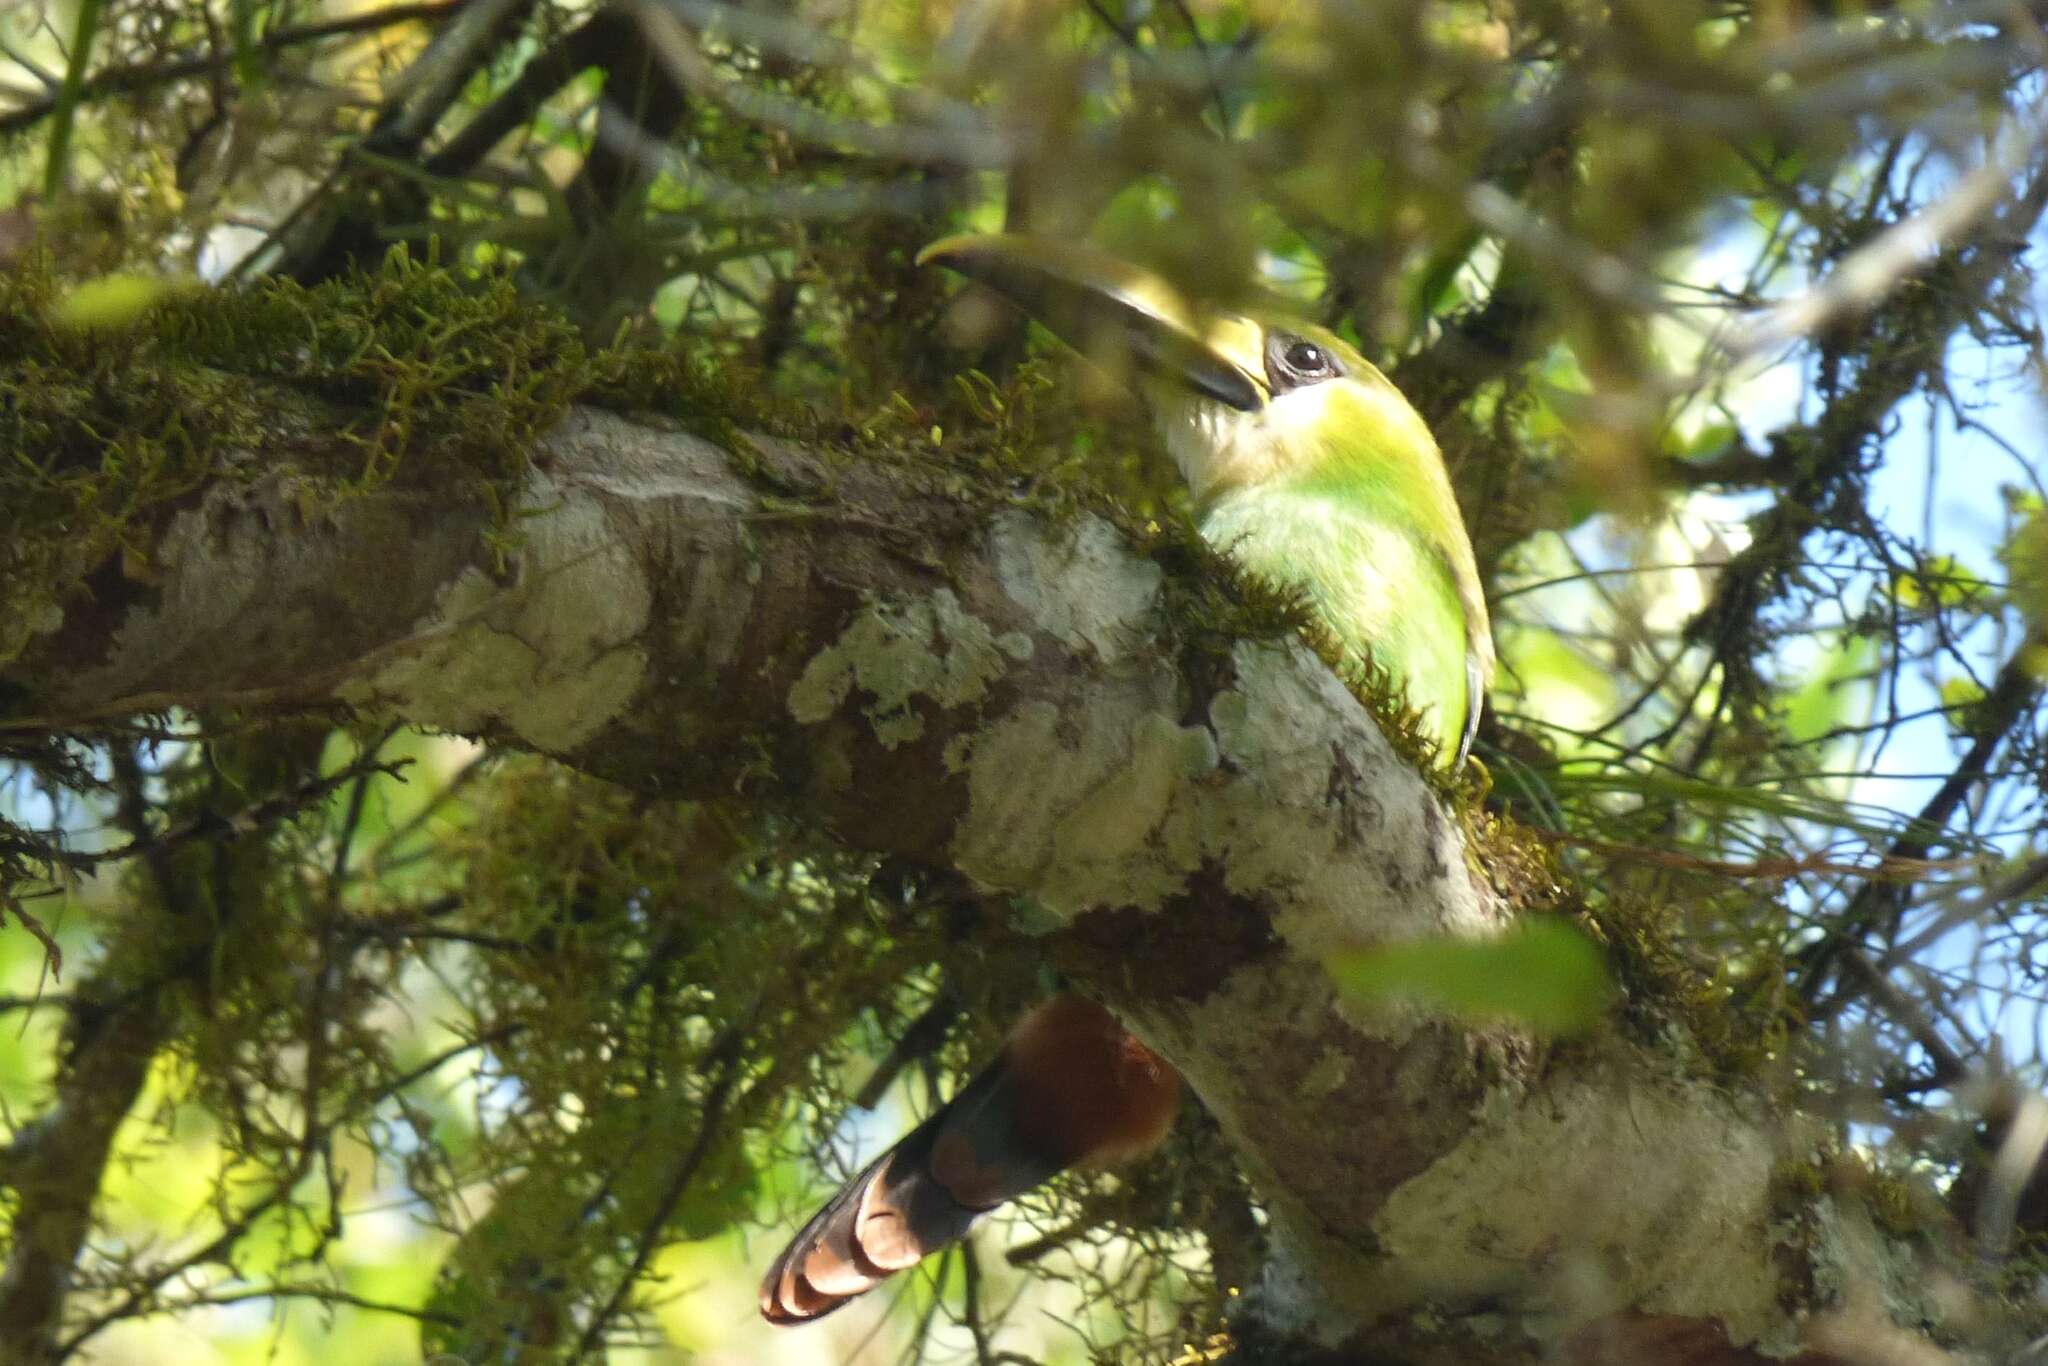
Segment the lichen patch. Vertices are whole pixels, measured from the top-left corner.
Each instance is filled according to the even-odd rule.
[[[665,643],[655,646],[666,658],[689,660],[700,675],[721,676],[735,661],[751,613],[751,595],[761,581],[761,565],[744,522],[757,505],[757,497],[731,473],[727,452],[696,436],[646,427],[602,410],[578,407],[542,444],[538,456],[568,484],[595,492],[623,541],[640,545],[647,562],[686,571],[681,586],[663,597]]]
[[[1618,1077],[1558,1079],[1541,1093],[1489,1108],[1466,1140],[1394,1192],[1372,1223],[1387,1264],[1383,1289],[1403,1298],[1458,1304],[1498,1297],[1519,1308],[1532,1328],[1560,1339],[1620,1307],[1721,1321],[1733,1343],[1787,1354],[1797,1346],[1795,1327],[1780,1306],[1781,1281],[1771,1256],[1769,1180],[1776,1153],[1767,1132],[1710,1086]]]
[[[1103,706],[1065,715],[1048,702],[1027,703],[978,734],[966,758],[970,801],[951,845],[959,868],[986,884],[1029,894],[1061,921],[1100,905],[1154,906],[1181,886],[1202,854],[1179,798],[1187,782],[1213,769],[1215,755],[1205,731],[1180,726],[1162,709]],[[1077,800],[1048,804],[1050,793],[1078,794]]]
[[[890,748],[920,739],[925,723],[912,704],[921,697],[944,709],[977,703],[1017,657],[1016,641],[999,641],[986,623],[967,611],[950,589],[941,588],[925,599],[909,602],[872,602],[858,614],[836,641],[816,654],[790,689],[785,702],[791,715],[801,724],[814,725],[829,719],[856,690],[870,698],[862,710],[881,743]]]
[[[1229,800],[1212,802],[1204,843],[1218,858],[1231,891],[1265,898],[1272,907],[1275,932],[1311,957],[1374,940],[1425,933],[1470,932],[1484,923],[1476,890],[1465,876],[1450,823],[1425,818],[1431,799],[1418,775],[1398,759],[1343,685],[1298,642],[1275,645],[1243,642],[1232,651],[1237,686],[1214,699],[1209,716],[1221,753],[1240,773]],[[1416,908],[1436,907],[1424,921]]]
[[[1094,517],[1080,518],[1068,533],[1053,532],[1022,513],[1008,512],[995,519],[990,535],[993,566],[1002,589],[1027,612],[1037,627],[1072,649],[1088,648],[1103,663],[1118,660],[1147,638],[1144,621],[1155,610],[1163,575],[1155,563],[1135,556],[1110,523]]]
[[[1157,856],[1173,874],[1172,884],[1195,866],[1199,856],[1186,822],[1168,822],[1175,799],[1188,779],[1214,767],[1215,751],[1206,730],[1183,727],[1158,712],[1146,712],[1131,726],[1127,761],[1116,767],[1057,823],[1054,833],[1055,856],[1062,866],[1091,866],[1119,858],[1158,835]]]
[[[437,614],[367,674],[339,689],[345,701],[370,706],[387,697],[404,698],[410,715],[454,730],[474,731],[500,724],[543,751],[569,752],[598,732],[630,702],[647,675],[647,655],[636,642],[647,625],[652,598],[644,573],[610,528],[602,508],[584,495],[561,496],[543,476],[534,476],[531,502],[553,510],[526,523],[525,538],[512,557],[510,586],[470,568],[443,593]]]
[[[1064,713],[1047,701],[1027,704],[947,750],[948,766],[969,775],[969,802],[952,844],[960,868],[989,885],[1029,894],[1065,917],[1099,906],[1157,907],[1207,861],[1222,869],[1228,890],[1264,904],[1278,933],[1308,958],[1373,940],[1450,931],[1472,932],[1486,923],[1448,821],[1428,821],[1430,796],[1421,780],[1394,755],[1350,693],[1300,643],[1237,645],[1232,665],[1239,685],[1213,697],[1206,725],[1181,725],[1172,677],[1162,672],[1122,701]],[[820,689],[803,700],[822,715],[844,695]],[[825,680],[843,687],[843,669]]]

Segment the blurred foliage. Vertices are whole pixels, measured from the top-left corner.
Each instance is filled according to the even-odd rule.
[[[1153,553],[1198,563],[1219,582],[1188,641],[1293,622],[1287,598],[1241,582],[1186,529],[1171,469],[1134,404],[988,299],[911,265],[920,245],[962,227],[1084,234],[1166,271],[1194,297],[1284,293],[1381,361],[1439,431],[1494,598],[1504,665],[1481,741],[1498,887],[1517,904],[1568,912],[1606,945],[1630,1027],[1696,1045],[1715,1073],[1795,1088],[1887,1170],[1969,1179],[2006,1130],[1982,1088],[2041,1084],[2041,451],[2003,433],[2045,373],[2029,254],[2047,192],[2042,6],[1898,1],[996,0],[306,3],[302,0],[89,0],[0,13],[0,261],[8,301],[0,409],[0,656],[61,606],[53,583],[97,566],[102,590],[150,575],[122,528],[230,462],[256,423],[319,420],[321,393],[376,394],[390,420],[336,436],[335,498],[365,480],[442,477],[405,456],[458,429],[466,477],[509,488],[536,433],[587,395],[726,431],[735,422],[947,452],[1060,508],[1106,500]],[[53,1359],[348,1360],[795,1360],[930,1352],[1057,1361],[1191,1358],[1258,1263],[1259,1214],[1212,1123],[1191,1112],[1163,1154],[1118,1177],[1071,1177],[1025,1204],[1007,1259],[965,1249],[902,1285],[873,1344],[852,1311],[801,1340],[756,1336],[749,1272],[833,1175],[964,1074],[1047,980],[1036,950],[939,874],[864,861],[762,809],[654,802],[529,759],[328,716],[157,715],[56,734],[0,693],[0,910],[64,951],[61,981],[30,933],[1,935],[1,1224],[0,1341],[54,1340]],[[2011,487],[1958,532],[1933,507],[1961,485]],[[516,355],[473,343],[481,319],[518,323]],[[898,1079],[871,1116],[851,1104],[875,1066]],[[1482,957],[1427,972],[1547,975]],[[2048,1229],[2020,1198],[2016,1245]]]
[[[1457,1018],[1481,1022],[1506,1021],[1547,1037],[1580,1034],[1593,1029],[1603,1018],[1613,989],[1599,948],[1577,929],[1555,918],[1532,917],[1492,940],[1474,942],[1441,940],[1413,941],[1345,952],[1332,958],[1331,970],[1344,990],[1357,1001],[1378,1005],[1411,1000]]]

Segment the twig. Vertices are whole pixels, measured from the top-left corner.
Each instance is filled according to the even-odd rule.
[[[852,1101],[853,1106],[872,1111],[906,1065],[930,1055],[942,1044],[953,1022],[960,1014],[960,1007],[950,992],[941,991],[929,1006],[901,1034]]]
[[[1812,288],[1748,321],[1724,342],[1709,349],[1720,353],[1720,363],[1730,369],[1812,336],[1841,319],[1866,311],[1908,278],[1926,268],[1943,250],[2015,195],[2013,179],[2048,139],[2048,95],[2042,96],[2024,119],[2003,124],[1985,161],[1944,196],[1910,218],[1894,224],[1841,260],[1834,271]]]
[[[1674,850],[1650,848],[1532,827],[1532,833],[1546,842],[1571,846],[1619,860],[1736,879],[1787,880],[1798,876],[1819,875],[1856,877],[1878,882],[1916,882],[1933,873],[1957,871],[1969,865],[1966,860],[1931,860],[1888,853],[1873,864],[1842,863],[1819,856],[1761,858],[1756,860],[1729,860],[1705,857]]]
[[[1920,861],[1941,840],[1956,809],[1989,772],[1991,760],[2011,729],[2033,711],[2042,689],[2027,661],[2030,652],[2023,647],[2007,661],[1978,711],[1976,739],[1947,780],[1933,794],[1907,829],[1894,843],[1879,866],[1893,860]],[[1876,930],[1892,936],[1906,901],[1902,884],[1871,879],[1847,903],[1828,935],[1806,951],[1796,990],[1815,1007],[1817,1019],[1830,1018],[1854,997],[1840,992],[1823,1006],[1816,1001],[1820,989],[1841,951]]]
[[[603,1306],[591,1318],[569,1361],[582,1362],[601,1350],[606,1331],[660,1245],[660,1233],[678,1207],[704,1161],[719,1130],[727,1104],[743,1071],[739,1064],[740,1045],[753,1021],[753,1011],[742,1022],[736,1022],[725,1038],[714,1045],[710,1055],[717,1060],[718,1075],[705,1098],[696,1135],[671,1176],[667,1186],[636,1241],[634,1256]]]
[[[44,949],[46,966],[51,980],[60,980],[63,957],[61,946],[40,919],[26,910],[18,897],[0,888],[0,924],[4,924],[5,913],[11,913],[19,923]]]
[[[145,825],[132,821],[123,822],[131,835],[128,842],[114,849],[86,852],[47,850],[41,856],[72,872],[88,872],[108,864],[121,862],[139,856],[155,856],[188,841],[247,837],[261,831],[321,801],[345,785],[378,773],[398,778],[415,760],[405,758],[379,763],[357,763],[229,816],[206,811],[158,834],[151,834]]]
[[[110,1324],[143,1313],[145,1304],[155,1304],[161,1287],[195,1268],[224,1259],[260,1216],[289,1196],[310,1169],[315,1151],[304,1143],[291,1166],[261,1195],[224,1220],[225,1228],[205,1245],[187,1255],[150,1271],[147,1282],[129,1289],[123,1300],[93,1316],[51,1354],[52,1363],[62,1362]],[[525,1024],[509,1024],[453,1045],[360,1095],[350,1111],[330,1117],[310,1137],[322,1137],[354,1116],[424,1079],[459,1056],[509,1040],[527,1031]],[[97,1184],[98,1167],[92,1173]]]
[[[367,32],[414,20],[430,21],[448,17],[461,8],[468,0],[423,0],[269,33],[257,45],[262,52],[271,53],[332,37]],[[188,57],[104,70],[82,80],[76,97],[80,104],[112,95],[137,93],[155,86],[232,68],[235,59],[232,53]],[[29,126],[57,112],[60,98],[55,93],[0,114],[0,133],[12,132]]]

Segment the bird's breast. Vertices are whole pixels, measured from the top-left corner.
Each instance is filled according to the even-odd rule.
[[[1269,488],[1237,491],[1215,500],[1200,522],[1204,537],[1262,579],[1303,587],[1323,624],[1348,651],[1368,657],[1395,676],[1447,755],[1454,752],[1465,720],[1467,639],[1463,608],[1450,569],[1409,526],[1331,497]]]

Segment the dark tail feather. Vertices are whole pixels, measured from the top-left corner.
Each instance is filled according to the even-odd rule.
[[[1077,1160],[1131,1156],[1152,1146],[1166,1133],[1178,1102],[1178,1078],[1163,1062],[1124,1032],[1106,1010],[1075,997],[1060,997],[1028,1014],[1001,1055],[946,1104],[842,1188],[815,1214],[772,1264],[759,1291],[762,1314],[773,1324],[796,1324],[823,1317],[888,1276],[961,1239],[985,1213],[1044,1182]]]
[[[761,1313],[771,1322],[784,1325],[799,1323],[823,1316],[869,1288],[887,1274],[860,1253],[855,1238],[861,1199],[883,1164],[894,1156],[893,1149],[842,1188],[806,1225],[777,1258],[762,1282],[760,1294]]]
[[[890,1275],[963,1238],[980,1217],[1011,1198],[1037,1186],[1069,1164],[1067,1158],[1035,1150],[1025,1139],[1017,1117],[1018,1092],[1006,1058],[998,1058],[948,1103],[848,1183],[803,1228],[771,1266],[760,1288],[763,1317],[779,1325],[806,1322],[831,1312]]]

